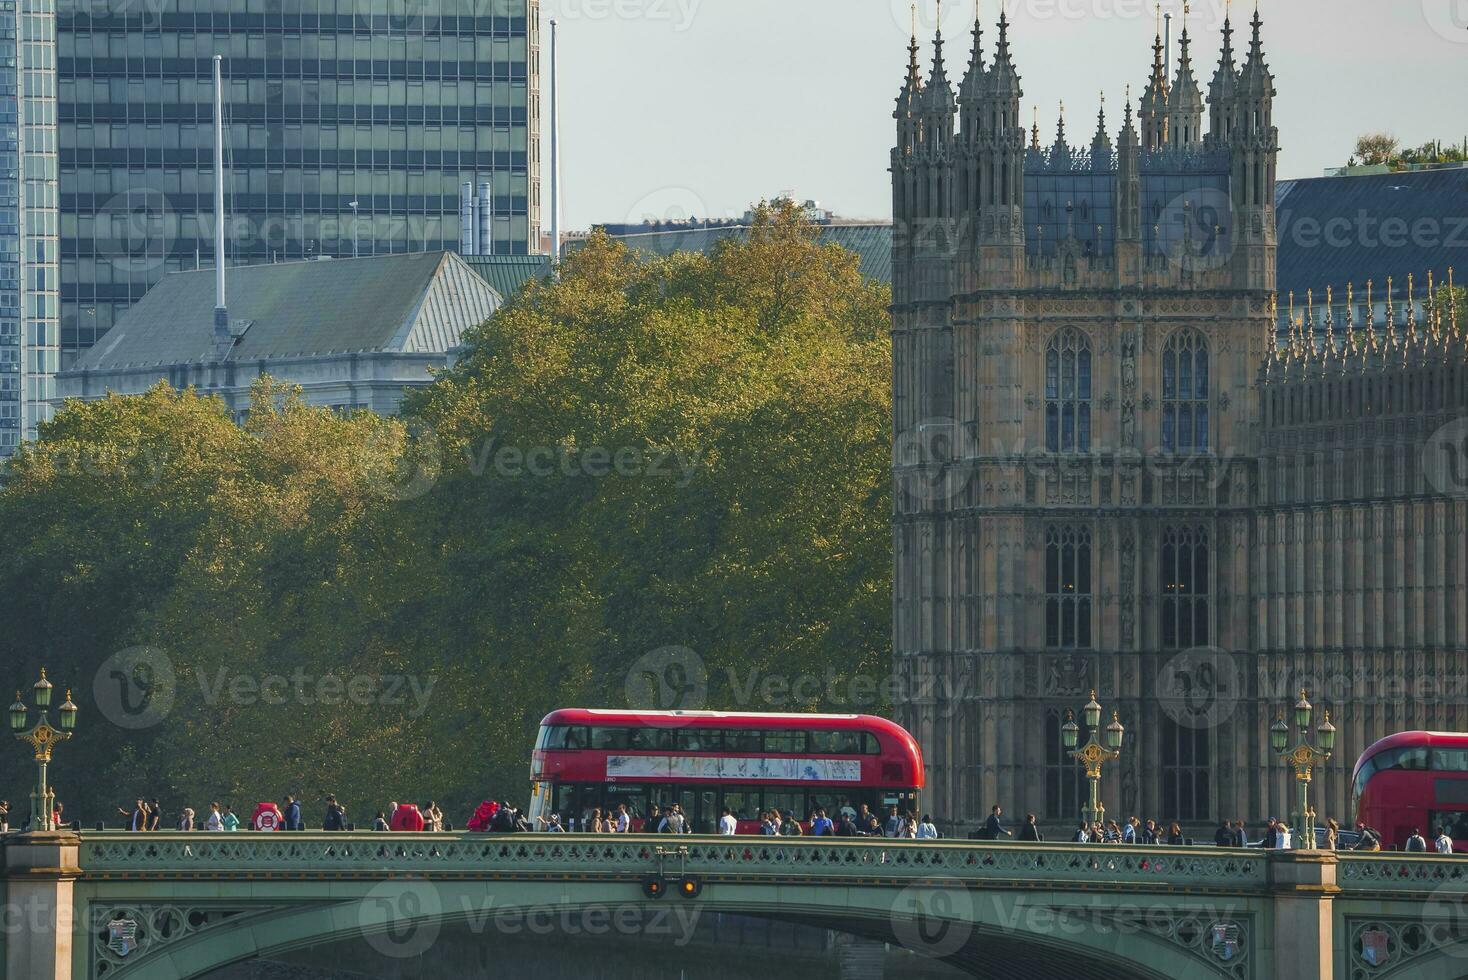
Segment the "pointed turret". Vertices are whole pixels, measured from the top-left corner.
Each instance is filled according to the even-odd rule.
[[[990,93],[993,97],[1004,99],[1012,98],[1017,102],[1022,95],[1019,76],[1012,61],[1007,34],[1008,28],[1007,12],[1001,7],[1001,14],[998,26],[999,36],[995,54],[995,62],[990,74]]]
[[[1279,145],[1278,133],[1272,121],[1273,80],[1264,59],[1261,37],[1262,24],[1257,6],[1251,23],[1252,31],[1249,55],[1240,75],[1227,147],[1231,163],[1230,193],[1233,205],[1234,248],[1232,255],[1236,286],[1270,291],[1274,288],[1277,246],[1275,199]]]
[[[1140,119],[1142,126],[1143,146],[1149,152],[1160,150],[1168,144],[1168,83],[1164,58],[1164,48],[1161,31],[1159,26],[1153,45],[1154,57],[1150,79],[1141,100]]]
[[[897,149],[899,153],[911,154],[920,141],[920,124],[917,117],[922,101],[924,86],[919,59],[919,48],[916,30],[916,8],[914,4],[913,13],[914,24],[909,47],[909,58],[906,76],[898,96],[894,117],[897,121]]]
[[[1130,86],[1127,86],[1123,126],[1118,138],[1117,161],[1117,183],[1116,234],[1118,243],[1139,243],[1141,235],[1140,170],[1141,142],[1134,121]],[[1118,254],[1123,253],[1119,247]]]
[[[1071,159],[1071,151],[1065,135],[1064,106],[1063,100],[1059,105],[1059,110],[1056,139],[1051,148],[1051,163],[1058,169],[1067,169]]]
[[[984,60],[982,43],[983,31],[979,16],[980,8],[976,3],[975,20],[972,33],[973,43],[968,67],[960,87],[960,103],[965,105],[974,104],[982,97],[986,71]],[[965,113],[965,124],[968,121]]]
[[[1111,167],[1112,158],[1112,143],[1106,127],[1105,110],[1105,97],[1103,92],[1100,98],[1100,103],[1098,111],[1097,128],[1091,146],[1091,154],[1093,166],[1099,169]]]
[[[1184,4],[1184,21],[1180,42],[1180,53],[1176,75],[1168,91],[1168,141],[1170,146],[1176,149],[1187,149],[1202,141],[1202,119],[1204,104],[1202,93],[1192,69],[1190,51],[1190,38],[1186,20],[1188,7]]]
[[[1232,41],[1233,29],[1229,18],[1226,14],[1222,32],[1223,39],[1219,64],[1210,85],[1207,102],[1210,110],[1209,131],[1207,142],[1216,146],[1227,144],[1231,138],[1235,122],[1235,102],[1238,90],[1239,80]]]

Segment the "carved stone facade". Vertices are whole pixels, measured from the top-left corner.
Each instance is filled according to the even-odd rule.
[[[1249,50],[1238,67],[1229,24],[1206,101],[1193,75],[1186,30],[1175,77],[1167,79],[1159,38],[1139,115],[1128,105],[1114,145],[1102,116],[1089,151],[1069,148],[1062,128],[1048,149],[1019,125],[1020,88],[1002,14],[993,65],[987,64],[978,24],[969,66],[956,91],[947,78],[941,35],[929,77],[920,72],[916,37],[898,107],[894,155],[894,649],[899,688],[911,695],[897,710],[928,756],[927,809],[957,829],[974,826],[995,802],[1055,826],[1076,819],[1077,774],[1060,749],[1058,723],[1092,691],[1129,726],[1121,760],[1105,770],[1103,798],[1134,813],[1203,828],[1222,817],[1253,819],[1289,812],[1293,791],[1268,747],[1268,726],[1304,685],[1341,730],[1335,757],[1314,781],[1317,812],[1347,818],[1353,760],[1376,738],[1408,728],[1468,729],[1468,693],[1452,686],[1468,652],[1468,476],[1454,451],[1468,452],[1468,421],[1454,444],[1452,420],[1468,414],[1464,337],[1449,312],[1391,320],[1325,350],[1303,339],[1276,349],[1273,86],[1255,13]],[[1432,697],[1417,696],[1419,677],[1437,681]]]

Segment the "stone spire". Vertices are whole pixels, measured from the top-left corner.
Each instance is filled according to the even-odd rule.
[[[1097,129],[1094,135],[1091,147],[1092,163],[1096,166],[1109,166],[1112,154],[1112,143],[1106,128],[1105,109],[1105,97],[1103,92],[1100,97],[1100,102],[1098,112]]]
[[[999,37],[996,49],[994,66],[990,72],[991,92],[997,98],[1020,97],[1021,93],[1018,74],[1013,64],[1007,35],[1008,27],[1007,13],[1001,5],[1001,15],[998,23]]]
[[[976,3],[975,20],[972,33],[973,43],[969,64],[960,88],[961,101],[966,102],[981,97],[986,69],[984,63],[982,40],[983,33],[980,16],[980,5]]]
[[[1178,64],[1174,80],[1168,91],[1169,143],[1176,148],[1185,148],[1202,141],[1202,115],[1204,103],[1201,90],[1193,72],[1190,53],[1191,42],[1187,24],[1189,5],[1185,3]]]
[[[941,31],[941,0],[939,0],[938,9],[939,22],[935,34],[933,68],[926,90],[928,110],[934,112],[951,112],[956,105],[953,88],[947,76],[943,50],[944,43]]]
[[[1219,64],[1210,84],[1207,102],[1210,109],[1210,121],[1208,141],[1214,144],[1225,144],[1231,139],[1234,125],[1234,102],[1238,89],[1239,75],[1232,43],[1233,28],[1227,13],[1222,30],[1223,40]]]
[[[1141,121],[1143,129],[1143,145],[1149,151],[1155,151],[1168,145],[1168,83],[1164,58],[1164,49],[1160,24],[1160,3],[1157,9],[1159,22],[1153,45],[1154,57],[1150,79],[1141,100]]]
[[[1264,59],[1261,35],[1262,23],[1257,6],[1251,21],[1251,39],[1249,53],[1240,74],[1240,94],[1252,98],[1271,98],[1274,94],[1273,78]]]

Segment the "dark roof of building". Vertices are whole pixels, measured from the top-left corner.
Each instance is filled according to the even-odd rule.
[[[890,223],[838,224],[820,226],[819,242],[824,245],[839,245],[857,254],[862,275],[869,279],[890,283],[892,275],[892,227]],[[665,256],[677,251],[709,252],[722,239],[748,237],[749,227],[734,226],[653,232],[622,236],[617,239],[640,253]]]
[[[227,271],[227,298],[231,329],[238,337],[226,360],[245,361],[351,352],[435,353],[456,348],[464,331],[486,320],[502,304],[502,297],[452,252],[427,252],[348,259],[234,267]],[[104,370],[124,367],[217,360],[213,334],[216,280],[212,269],[167,274],[94,347],[82,354],[72,370]]]
[[[461,257],[472,269],[502,296],[507,299],[514,296],[527,281],[548,276],[551,271],[550,255],[476,255]]]
[[[1281,297],[1293,290],[1297,296],[1312,288],[1320,296],[1327,285],[1335,287],[1339,296],[1348,282],[1356,284],[1358,296],[1369,278],[1378,290],[1384,290],[1388,275],[1394,278],[1394,288],[1405,294],[1408,274],[1415,275],[1419,294],[1425,297],[1427,271],[1431,271],[1441,280],[1452,266],[1459,282],[1468,281],[1468,170],[1462,168],[1369,175],[1332,176],[1278,182],[1276,192],[1278,239],[1278,289]]]

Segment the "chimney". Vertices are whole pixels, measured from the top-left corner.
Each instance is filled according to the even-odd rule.
[[[463,256],[470,256],[478,254],[477,246],[477,234],[479,219],[478,201],[475,195],[473,182],[467,181],[461,184],[461,214],[460,252]]]
[[[495,206],[492,182],[484,181],[479,184],[479,226],[478,230],[479,254],[493,256],[496,252],[494,241]]]

